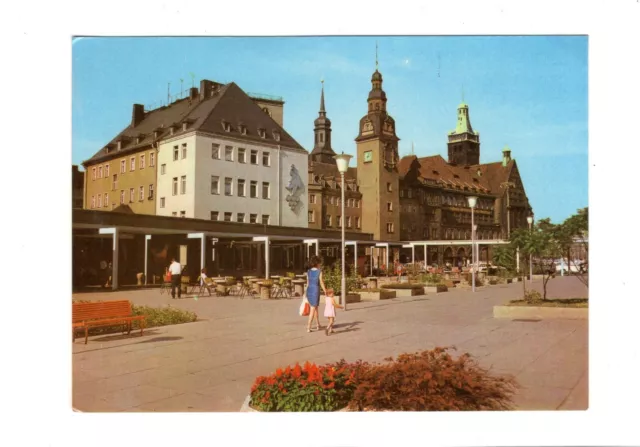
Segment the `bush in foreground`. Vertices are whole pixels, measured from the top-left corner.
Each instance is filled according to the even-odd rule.
[[[346,407],[354,411],[431,411],[464,410],[507,410],[512,408],[511,399],[517,387],[515,380],[509,376],[494,376],[479,366],[467,353],[455,359],[447,352],[450,348],[436,348],[431,350],[410,354],[402,354],[395,360],[388,358],[385,364],[371,364],[364,362],[348,363],[343,360],[334,364],[319,366],[306,362],[303,368],[297,364],[292,368],[278,369],[275,374],[257,378],[251,390],[250,405],[259,411],[335,411]]]
[[[412,354],[402,354],[395,360],[387,358],[388,364],[377,365],[364,373],[349,405],[350,409],[360,411],[370,410],[413,411],[434,411],[507,410],[512,408],[511,398],[517,387],[516,380],[509,376],[492,376],[486,369],[482,368],[466,353],[455,359],[447,352],[450,348],[436,348]]]

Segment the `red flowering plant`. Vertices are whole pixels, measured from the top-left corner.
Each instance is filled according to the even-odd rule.
[[[307,362],[301,367],[297,362],[294,367],[288,366],[284,369],[279,369],[272,375],[258,377],[251,390],[251,398],[250,405],[257,410],[268,412],[288,411],[293,412],[320,411],[336,411],[347,406],[357,386],[359,377],[367,367],[366,363],[361,361],[351,364],[342,360],[336,363],[320,366]]]

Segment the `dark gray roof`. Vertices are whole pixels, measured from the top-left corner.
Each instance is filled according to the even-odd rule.
[[[89,165],[113,157],[118,157],[130,152],[149,147],[154,142],[164,139],[170,135],[170,126],[175,125],[173,136],[197,130],[225,137],[230,137],[256,143],[280,144],[281,146],[306,152],[304,148],[275,121],[262,110],[242,89],[232,82],[221,87],[218,93],[200,100],[198,96],[194,99],[187,97],[168,105],[145,113],[143,119],[135,126],[128,126],[82,165]],[[117,150],[117,142],[124,137],[121,150]],[[187,131],[181,130],[184,121],[188,122]],[[259,129],[265,129],[265,138],[260,137]],[[225,131],[223,121],[229,123],[229,131]],[[246,126],[246,134],[241,133],[241,125]],[[273,133],[279,133],[279,142]],[[157,138],[154,138],[154,131],[158,131]],[[136,137],[140,137],[140,141],[136,143]],[[111,145],[111,149],[107,153],[107,147]]]

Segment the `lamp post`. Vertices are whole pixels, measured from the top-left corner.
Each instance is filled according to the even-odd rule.
[[[341,286],[341,303],[344,307],[345,312],[347,310],[346,295],[346,278],[345,245],[345,185],[344,176],[348,169],[349,162],[352,157],[353,156],[342,153],[334,156],[338,170],[341,176],[341,227],[342,233],[341,250],[342,256],[341,267],[342,271]],[[356,252],[353,256],[357,256]]]
[[[532,255],[530,252],[530,287],[532,287],[533,274],[532,263]],[[527,221],[529,226],[530,234],[531,236],[532,231],[533,215],[531,215],[527,217]]]
[[[475,257],[474,255],[475,251],[475,234],[474,213],[474,209],[476,205],[477,201],[477,197],[473,196],[467,197],[469,206],[471,209],[471,218],[472,240],[472,260],[473,264],[472,269],[472,291],[475,292],[475,276],[476,272]]]

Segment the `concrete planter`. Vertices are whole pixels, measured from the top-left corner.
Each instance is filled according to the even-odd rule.
[[[374,289],[378,288],[378,278],[376,277],[367,277],[368,284],[368,288],[370,288]]]
[[[260,412],[260,411],[253,408],[249,405],[250,399],[250,395],[248,395],[244,401],[240,409],[240,412]],[[347,407],[339,410],[335,410],[338,412],[346,412],[348,411]]]
[[[588,319],[588,308],[551,307],[531,306],[494,306],[493,311],[494,318],[527,319]]]
[[[424,293],[423,288],[424,287],[415,287],[417,288],[405,289],[398,289],[390,288],[387,290],[392,290],[396,292],[396,297],[400,297],[413,296],[421,295]]]
[[[347,293],[346,296],[346,300],[347,304],[352,303],[356,303],[361,301],[361,299],[360,294],[356,293]]]
[[[374,301],[395,298],[396,296],[396,291],[394,290],[380,289],[380,292],[359,292],[360,299],[363,301]]]
[[[449,288],[445,285],[427,285],[423,287],[424,291],[425,294],[432,293],[438,293],[447,292]]]

